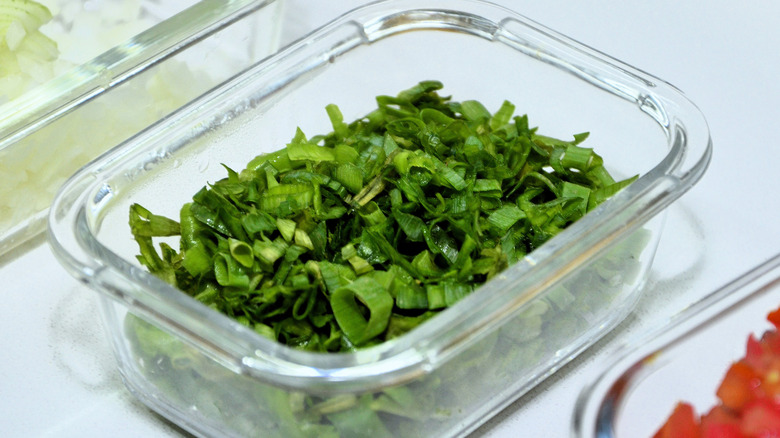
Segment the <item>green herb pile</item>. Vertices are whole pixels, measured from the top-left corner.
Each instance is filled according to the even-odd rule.
[[[179,222],[157,215],[135,203],[130,210],[130,226],[141,251],[138,260],[156,275],[209,306],[232,317],[263,335],[296,348],[326,352],[350,351],[397,337],[454,303],[552,237],[634,179],[615,182],[594,150],[579,146],[588,133],[575,135],[569,142],[537,134],[526,116],[514,116],[515,106],[507,101],[493,114],[476,100],[457,102],[438,94],[443,84],[427,80],[394,96],[377,96],[378,108],[359,120],[346,124],[337,105],[326,106],[334,132],[307,138],[300,128],[284,149],[256,157],[240,173],[226,167],[227,177],[203,188],[180,211]],[[179,251],[162,242],[159,254],[153,245],[152,237],[180,235]]]

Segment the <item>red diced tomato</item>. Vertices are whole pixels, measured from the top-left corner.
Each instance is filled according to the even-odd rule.
[[[776,331],[766,331],[760,341],[774,356],[780,355],[780,334]]]
[[[760,382],[752,367],[742,361],[740,361],[732,364],[716,392],[716,394],[724,406],[733,410],[738,411],[750,400],[754,397],[754,391]]]
[[[697,424],[696,417],[692,406],[687,403],[678,403],[667,421],[654,436],[654,438],[699,438],[699,428]]]
[[[769,364],[765,373],[761,379],[760,388],[757,388],[756,392],[757,396],[763,396],[770,399],[780,398],[780,358],[773,358]]]
[[[702,428],[701,438],[744,438],[744,435],[740,431],[739,426],[734,424],[713,424]]]
[[[768,314],[767,319],[775,326],[775,330],[766,331],[759,340],[752,334],[748,337],[745,356],[730,366],[716,392],[721,402],[697,421],[691,405],[683,402],[678,403],[673,412],[661,429],[655,434],[653,438],[780,438],[780,307]]]
[[[780,330],[780,308],[779,308],[767,314],[767,320],[772,323],[775,327],[776,329]]]
[[[702,416],[701,421],[702,425],[713,424],[732,424],[739,425],[740,420],[737,414],[733,411],[721,405],[715,406],[708,412]]]
[[[758,436],[767,437],[776,436],[780,437],[780,408],[767,399],[756,399],[746,405],[742,415],[742,420],[740,429],[743,434],[750,436]]]
[[[758,372],[762,374],[766,367],[766,361],[769,356],[764,345],[757,340],[755,336],[752,334],[748,337],[746,349],[746,354],[743,360]]]
[[[741,438],[740,426],[740,420],[732,411],[719,405],[714,407],[706,414],[701,417],[701,438]]]

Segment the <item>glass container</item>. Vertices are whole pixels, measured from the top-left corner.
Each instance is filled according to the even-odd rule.
[[[0,181],[0,254],[12,250],[45,230],[46,214],[57,190],[66,179],[87,162],[168,114],[175,109],[277,49],[283,1],[266,0],[204,1],[184,0],[169,1],[145,0],[40,0],[52,15],[41,18],[45,23],[36,30],[7,31],[9,43],[0,45]]]
[[[661,233],[664,209],[693,185],[706,170],[711,148],[707,124],[697,108],[674,87],[509,10],[485,2],[464,0],[379,1],[348,13],[223,84],[80,170],[60,191],[50,213],[49,240],[58,259],[77,278],[100,292],[103,316],[126,384],[141,401],[187,430],[201,436],[463,436],[575,357],[621,321],[631,310],[643,289]],[[224,165],[239,170],[256,155],[283,148],[299,127],[309,135],[331,131],[324,106],[338,104],[346,120],[353,120],[373,109],[376,95],[396,93],[428,78],[440,80],[454,100],[477,99],[494,112],[506,98],[547,135],[563,138],[590,130],[589,140],[616,177],[641,176],[632,184],[517,263],[446,310],[399,338],[351,353],[327,354],[295,350],[267,339],[148,274],[134,259],[137,250],[127,223],[128,207],[136,202],[161,215],[177,217],[180,206],[209,181],[224,178]]]
[[[766,331],[775,328],[766,318],[767,314],[780,306],[780,253],[690,306],[631,347],[626,347],[606,366],[603,374],[581,394],[575,409],[574,432],[577,437],[651,437],[664,423],[678,402],[690,402],[698,416],[704,414],[719,403],[715,394],[730,365],[745,356],[748,337],[752,334],[759,338]]]

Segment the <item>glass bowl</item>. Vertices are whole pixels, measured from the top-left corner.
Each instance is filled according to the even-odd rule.
[[[730,365],[744,356],[747,339],[751,333],[757,337],[774,326],[766,319],[767,314],[780,306],[780,254],[772,258],[697,302],[633,345],[622,350],[593,384],[583,390],[576,405],[573,428],[576,437],[650,437],[660,429],[678,402],[690,402],[699,416],[717,405],[716,391]]]
[[[49,214],[49,241],[59,260],[74,276],[100,292],[102,313],[126,384],[144,403],[189,431],[202,436],[462,436],[560,368],[628,315],[641,293],[661,234],[664,209],[697,181],[704,172],[711,154],[709,132],[703,116],[679,91],[660,80],[569,39],[507,9],[477,0],[381,1],[350,12],[225,83],[85,167],[62,187]],[[241,170],[256,155],[284,147],[299,126],[305,133],[326,133],[332,128],[323,108],[330,103],[338,104],[346,120],[355,120],[373,108],[376,95],[396,93],[428,78],[440,80],[453,99],[476,99],[495,109],[507,98],[547,135],[562,137],[585,131],[614,176],[641,176],[617,195],[456,304],[399,338],[351,353],[325,354],[294,350],[267,339],[155,278],[139,266],[127,219],[129,205],[136,202],[159,214],[177,218],[179,207],[207,182],[225,177],[222,165]]]
[[[45,229],[46,212],[59,186],[82,165],[209,89],[277,49],[282,1],[266,0],[204,1],[182,0],[160,2],[156,0],[40,0],[51,11],[51,19],[34,33],[30,32],[10,51],[5,43],[0,51],[0,179],[0,254],[17,247]]]

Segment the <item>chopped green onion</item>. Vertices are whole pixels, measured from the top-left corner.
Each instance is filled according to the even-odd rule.
[[[615,182],[594,150],[580,146],[589,134],[577,134],[569,141],[541,135],[525,115],[515,116],[515,105],[505,100],[493,114],[478,100],[455,102],[438,94],[442,83],[427,80],[393,96],[377,96],[377,109],[348,124],[339,107],[331,103],[325,110],[334,131],[308,138],[299,127],[283,149],[256,157],[239,173],[224,165],[227,177],[203,187],[180,209],[179,222],[159,216],[136,204],[130,208],[130,229],[139,247],[138,261],[155,275],[266,336],[295,348],[333,352],[364,348],[406,333],[438,312],[461,301],[482,284],[541,245],[636,179]],[[348,398],[316,408],[337,422],[339,406],[356,402]],[[152,238],[180,235],[179,252],[162,242],[156,250]],[[395,399],[384,396],[374,403],[385,412],[400,412]],[[566,305],[570,296],[550,296],[554,305]]]
[[[289,242],[293,239],[296,227],[296,222],[292,220],[283,218],[277,218],[276,221],[277,228],[285,241]]]
[[[343,286],[332,293],[330,301],[333,312],[337,322],[351,342],[357,345],[364,343],[382,333],[387,326],[393,305],[393,300],[389,293],[375,281],[367,277],[361,277],[347,286]],[[358,301],[368,309],[369,315],[367,320],[359,307]]]
[[[240,241],[229,237],[229,249],[232,257],[242,265],[248,268],[251,268],[254,262],[254,259],[252,247],[244,241]]]
[[[351,192],[356,193],[360,192],[363,187],[363,175],[360,168],[350,162],[342,163],[335,169],[333,177]]]

